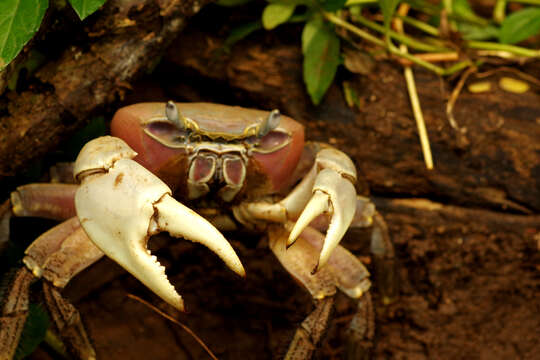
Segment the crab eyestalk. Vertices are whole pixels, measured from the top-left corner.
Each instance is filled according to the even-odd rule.
[[[166,104],[165,109],[165,113],[168,120],[175,124],[178,129],[183,130],[186,128],[184,119],[181,115],[173,101],[168,101]]]
[[[258,137],[262,137],[266,135],[271,131],[278,127],[279,124],[281,119],[281,115],[279,111],[279,110],[276,109],[271,111],[267,118],[260,124],[257,135]]]

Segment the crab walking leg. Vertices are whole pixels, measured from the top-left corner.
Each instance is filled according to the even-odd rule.
[[[47,307],[60,334],[66,342],[70,351],[79,358],[86,359],[95,359],[95,352],[88,338],[76,309],[66,300],[61,298],[59,291],[77,274],[101,258],[104,254],[88,239],[77,218],[73,217],[51,229],[36,239],[27,249],[23,261],[26,266],[21,269],[7,292],[7,301],[2,310],[0,333],[0,354],[11,354],[17,346],[24,321],[28,313],[28,298],[30,283],[41,277],[45,279],[44,287],[49,296],[46,300]],[[54,302],[48,301],[55,298]]]
[[[375,325],[374,312],[371,294],[368,292],[358,299],[356,312],[351,320],[347,333],[346,354],[344,359],[353,360],[366,360],[371,359],[371,351],[373,347],[373,341],[375,330]]]
[[[11,276],[11,281],[8,282],[7,293],[4,293],[0,316],[0,360],[11,360],[15,353],[29,310],[29,290],[31,284],[35,279],[31,272],[26,268],[21,268]],[[5,278],[11,274],[4,274]]]
[[[294,360],[309,359],[316,347],[326,327],[329,315],[333,297],[336,291],[336,287],[352,298],[361,300],[370,287],[369,274],[363,265],[350,252],[338,245],[328,260],[327,265],[314,274],[310,273],[317,254],[323,246],[324,236],[315,229],[308,227],[299,235],[295,246],[285,251],[285,244],[288,238],[288,230],[273,225],[269,230],[270,247],[285,269],[307,289],[315,300],[316,308],[304,321],[295,334],[285,358]],[[358,313],[356,323],[372,322],[373,316],[369,319],[364,319],[365,313]],[[353,329],[355,343],[362,328],[355,325]],[[291,228],[293,223],[288,223],[286,227]],[[367,335],[362,332],[362,340]]]
[[[0,207],[0,250],[9,240],[10,233],[9,224],[12,216],[22,217],[29,216],[46,218],[56,220],[65,220],[71,217],[75,216],[74,199],[75,192],[78,186],[70,184],[30,184],[18,187],[15,191],[11,193],[10,199],[6,200]]]
[[[47,282],[43,282],[43,291],[46,304],[57,332],[61,337],[64,343],[68,344],[70,353],[77,359],[92,360],[96,360],[96,354],[87,334],[79,312],[68,300],[62,297],[58,289]]]
[[[305,360],[311,358],[327,326],[329,316],[332,308],[333,298],[336,293],[336,288],[332,274],[326,267],[314,274],[310,274],[318,250],[307,244],[301,236],[296,246],[286,251],[285,247],[289,232],[280,226],[274,225],[269,228],[269,244],[271,249],[287,271],[309,291],[315,302],[316,307],[306,318],[297,329],[284,358],[288,360]]]
[[[13,214],[20,217],[24,216],[28,216],[46,218],[56,220],[65,220],[75,215],[74,198],[78,185],[72,184],[35,183],[17,187],[16,191],[11,193],[11,201]]]
[[[339,245],[332,254],[326,267],[332,272],[336,279],[336,284],[338,288],[351,298],[357,299],[357,309],[351,321],[347,330],[347,339],[345,359],[352,360],[365,359],[369,359],[373,345],[374,329],[375,329],[374,314],[371,298],[369,291],[371,284],[369,280],[369,273],[360,261],[351,253]],[[301,236],[312,246],[316,248],[321,247],[324,240],[323,235],[318,231],[309,227],[304,230]]]
[[[104,254],[89,239],[81,226],[77,217],[73,217],[46,232],[36,239],[25,251],[25,256],[22,261],[32,272],[38,278],[43,277],[57,287],[61,288],[65,287],[70,280],[80,272],[101,258]]]
[[[373,229],[371,239],[371,251],[373,255],[374,262],[377,281],[377,286],[382,296],[382,302],[385,304],[393,303],[397,299],[399,291],[399,282],[397,262],[395,255],[394,245],[388,233],[388,228],[384,219],[378,212],[373,216]]]
[[[381,214],[377,212],[373,203],[368,198],[361,196],[357,196],[356,205],[356,211],[349,229],[372,227],[370,246],[371,253],[373,254],[373,259],[376,276],[377,287],[382,296],[382,303],[387,304],[391,303],[397,299],[399,286],[394,246],[389,234],[388,228],[384,219]],[[329,220],[327,216],[320,216],[310,223],[310,226],[318,230],[323,231],[328,228]]]
[[[112,137],[102,137],[89,142],[81,151],[75,165],[75,176],[83,180],[76,194],[75,201],[78,216],[84,229],[92,241],[108,256],[137,278],[165,301],[180,310],[184,310],[183,300],[165,276],[165,269],[150,252],[147,248],[147,243],[150,236],[163,231],[169,231],[172,235],[201,243],[217,253],[231,269],[242,276],[246,273],[238,257],[223,235],[206,220],[172,198],[170,188],[153,174],[131,159],[136,154],[122,140]]]

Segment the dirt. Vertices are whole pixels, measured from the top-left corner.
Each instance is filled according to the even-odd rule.
[[[376,306],[376,335],[372,357],[380,359],[536,359],[540,350],[538,340],[540,325],[538,292],[540,287],[540,258],[537,246],[540,217],[526,217],[446,206],[433,210],[422,202],[378,199],[377,204],[387,220],[397,250],[400,288],[399,298],[389,306],[381,304],[376,280],[372,289]],[[185,331],[126,295],[133,294],[147,300],[162,310],[172,315],[196,333],[219,359],[273,359],[282,356],[295,328],[312,308],[309,296],[285,272],[267,248],[264,237],[244,235],[241,242],[234,239],[232,243],[244,263],[248,276],[244,281],[227,270],[218,258],[202,247],[162,238],[152,242],[162,248],[157,252],[159,258],[167,266],[169,277],[185,298],[188,314],[180,314],[159,299],[111,261],[102,261],[77,278],[66,291],[80,310],[100,359],[128,358],[133,359],[202,359],[209,358],[199,344]],[[344,331],[355,309],[352,301],[340,294],[336,301],[336,306],[326,339],[320,347],[317,359],[342,359]],[[369,265],[370,261],[366,248],[369,234],[368,230],[347,237],[343,243]]]
[[[538,118],[539,90],[534,88],[522,97],[496,92],[484,97],[465,93],[457,111],[469,129],[470,146],[461,147],[449,128],[443,111],[446,91],[433,91],[443,83],[437,78],[419,71],[420,91],[427,109],[426,120],[434,136],[434,153],[439,162],[431,174],[424,169],[399,66],[383,62],[369,78],[355,77],[365,105],[361,110],[346,108],[338,85],[334,86],[320,108],[310,106],[303,90],[298,43],[276,44],[276,39],[262,35],[263,51],[254,51],[261,37],[232,55],[237,66],[218,64],[214,68],[188,63],[198,47],[212,47],[212,35],[196,27],[188,38],[198,31],[201,42],[184,41],[194,53],[180,52],[181,65],[170,54],[154,74],[132,84],[123,102],[176,99],[231,102],[254,107],[276,106],[298,117],[307,127],[307,138],[327,141],[349,153],[363,174],[358,190],[372,194],[378,209],[387,221],[396,251],[400,295],[392,304],[383,304],[369,252],[369,229],[351,234],[342,242],[374,272],[373,291],[376,330],[372,354],[375,359],[540,359],[540,230],[538,173]],[[231,273],[216,256],[199,246],[162,237],[151,241],[172,282],[185,298],[188,314],[177,313],[110,260],[103,260],[73,280],[64,293],[77,306],[100,359],[209,359],[203,348],[186,331],[128,295],[132,294],[144,299],[189,327],[221,359],[280,359],[296,328],[314,306],[308,294],[288,275],[268,249],[264,234],[227,234],[247,269],[246,280]],[[316,355],[321,359],[342,359],[346,327],[355,310],[355,303],[339,293],[327,334]],[[280,66],[271,77],[249,78],[253,63]],[[53,352],[43,344],[32,356],[33,360],[54,358]],[[261,78],[286,87],[287,91],[272,90]],[[171,74],[171,79],[187,80],[179,86],[161,82]],[[255,56],[248,67],[241,56]],[[201,64],[212,65],[198,54]]]

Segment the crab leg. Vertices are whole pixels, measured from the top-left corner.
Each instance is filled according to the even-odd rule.
[[[9,360],[13,358],[27,317],[29,308],[29,289],[31,284],[35,279],[29,269],[22,267],[12,276],[11,283],[8,283],[8,293],[3,295],[3,302],[0,315],[0,360]],[[3,276],[9,276],[9,273]]]
[[[46,281],[44,285],[46,305],[60,334],[69,345],[69,350],[82,359],[95,359],[95,352],[86,334],[78,312],[68,301],[62,298],[59,292],[75,275],[101,258],[103,254],[87,237],[77,218],[73,217],[49,230],[36,239],[27,249],[23,261],[26,266],[20,270],[6,293],[6,300],[0,319],[0,354],[6,353],[11,354],[17,346],[24,322],[28,313],[28,296],[31,283],[42,276]]]
[[[17,188],[11,195],[10,199],[6,200],[0,207],[0,250],[9,242],[10,232],[10,220],[12,216],[22,217],[29,216],[46,218],[56,220],[65,220],[71,217],[75,216],[74,197],[77,185],[67,184],[28,184]]]
[[[20,217],[27,216],[46,218],[56,220],[64,220],[69,218],[75,216],[74,197],[76,190],[78,186],[74,184],[59,184],[47,183],[39,184],[37,183],[20,186],[15,191],[11,193],[11,201],[13,214]]]
[[[308,226],[299,236],[295,246],[285,251],[285,244],[288,238],[288,231],[280,226],[274,225],[269,228],[269,243],[272,250],[286,270],[309,291],[315,301],[315,308],[302,323],[296,332],[285,358],[291,360],[310,359],[326,328],[333,300],[337,287],[351,298],[358,299],[360,310],[366,309],[365,302],[370,302],[369,297],[365,300],[370,284],[368,272],[358,259],[344,248],[338,245],[328,260],[327,265],[314,274],[310,274],[316,254],[323,245],[324,237],[321,233]],[[357,359],[356,355],[369,351],[370,341],[373,334],[373,316],[369,307],[368,312],[360,311],[354,316],[349,331],[351,342],[350,347],[356,356],[348,357],[350,359]],[[287,223],[286,228],[292,227],[293,223]]]
[[[388,232],[388,228],[384,219],[375,209],[374,205],[368,198],[361,196],[357,196],[356,205],[356,211],[349,229],[370,227],[372,228],[370,246],[370,250],[373,255],[373,259],[377,283],[377,288],[382,295],[381,299],[384,304],[389,304],[396,300],[398,293],[398,282],[397,267],[394,246]],[[328,217],[320,216],[310,223],[310,226],[320,231],[324,231],[328,226],[329,221]]]
[[[146,247],[150,236],[163,231],[167,231],[174,236],[201,243],[217,254],[230,268],[241,276],[245,275],[244,269],[234,250],[221,233],[206,220],[171,197],[171,191],[167,185],[132,159],[136,154],[126,143],[117,138],[108,136],[96,139],[88,143],[81,151],[75,165],[74,173],[82,182],[75,198],[76,209],[82,225],[89,237],[105,254],[113,259],[168,303],[180,310],[184,310],[184,301],[167,279],[164,269]]]

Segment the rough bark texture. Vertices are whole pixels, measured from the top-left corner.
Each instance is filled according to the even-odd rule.
[[[85,23],[85,38],[81,43],[75,40],[65,48],[56,60],[52,60],[35,74],[41,83],[19,94],[12,92],[6,94],[9,100],[2,111],[0,122],[0,179],[13,175],[31,159],[44,155],[75,129],[79,128],[98,109],[123,97],[125,92],[132,87],[130,83],[136,76],[154,66],[166,47],[185,25],[185,20],[198,11],[205,1],[190,1],[168,0],[157,1],[141,0],[121,1],[108,1],[101,11]]]

